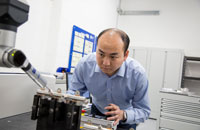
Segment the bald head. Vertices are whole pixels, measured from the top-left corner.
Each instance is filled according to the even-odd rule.
[[[98,35],[97,39],[97,43],[98,45],[98,41],[101,36],[107,33],[115,33],[119,34],[120,37],[124,44],[124,54],[126,52],[129,46],[130,40],[127,34],[123,31],[116,28],[111,28],[104,30]]]

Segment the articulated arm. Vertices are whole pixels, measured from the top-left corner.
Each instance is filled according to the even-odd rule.
[[[15,67],[22,68],[29,76],[35,82],[42,88],[47,88],[47,84],[46,80],[43,79],[40,74],[30,63],[23,52],[19,50],[15,49],[14,50],[16,37],[17,28],[28,20],[28,18],[29,6],[26,4],[17,0],[0,0],[0,67]]]
[[[28,75],[39,87],[44,88],[48,86],[46,86],[47,84],[46,80],[42,78],[40,74],[31,64],[26,57],[22,51],[15,49],[11,49],[8,53],[7,51],[8,55],[7,53],[7,58],[6,58],[8,63],[13,65],[15,67],[19,67],[28,74]]]

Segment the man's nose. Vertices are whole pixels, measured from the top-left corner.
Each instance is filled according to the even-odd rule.
[[[106,66],[110,65],[110,59],[106,57],[103,59],[103,65],[108,65]]]

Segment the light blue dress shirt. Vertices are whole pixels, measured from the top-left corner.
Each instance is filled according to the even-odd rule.
[[[94,104],[100,112],[104,113],[108,110],[103,109],[111,103],[115,104],[119,106],[121,110],[125,110],[127,113],[127,120],[125,123],[129,124],[133,124],[143,122],[148,118],[150,114],[150,110],[148,96],[148,81],[145,72],[144,68],[135,60],[129,57],[124,61],[122,65],[116,73],[110,77],[103,73],[97,64],[96,59],[96,53],[91,53],[93,54],[88,55],[81,59],[77,65],[72,78],[72,86],[69,91],[72,95],[74,91],[78,90],[82,94],[88,90],[92,96],[92,100]]]

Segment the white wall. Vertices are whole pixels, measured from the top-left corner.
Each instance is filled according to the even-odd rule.
[[[118,28],[122,29],[128,33],[131,39],[131,45],[137,46],[154,47],[169,48],[173,48],[184,49],[186,55],[191,56],[200,56],[200,36],[199,38],[200,30],[200,0],[121,0],[121,6],[122,10],[159,10],[161,15],[128,15],[130,16],[120,15],[118,18]]]
[[[119,0],[27,0],[30,6],[29,19],[25,24],[21,26],[18,30],[16,42],[16,48],[21,49],[26,55],[29,59],[33,66],[40,71],[55,73],[58,66],[59,67],[67,67],[68,63],[69,51],[71,38],[72,26],[76,25],[96,35],[101,31],[106,28],[111,27],[116,27],[117,15],[116,9],[118,5]]]
[[[89,32],[94,34],[97,36],[99,32],[106,28],[112,27],[116,27],[117,15],[116,9],[117,9],[118,4],[118,0],[62,0],[60,23],[59,32],[57,39],[57,45],[54,44],[53,46],[57,47],[57,52],[56,59],[55,63],[56,63],[55,67],[61,66],[63,67],[67,67],[68,65],[68,60],[70,48],[71,38],[71,34],[73,25],[77,25],[79,27],[84,29]]]
[[[40,70],[45,71],[45,62],[46,56],[45,58],[46,49],[48,49],[48,43],[47,43],[49,32],[52,3],[50,0],[27,0],[27,1],[30,6],[29,13],[29,17],[28,21],[19,27],[18,29],[16,41],[16,45],[15,47],[23,51],[31,63],[36,69]]]

